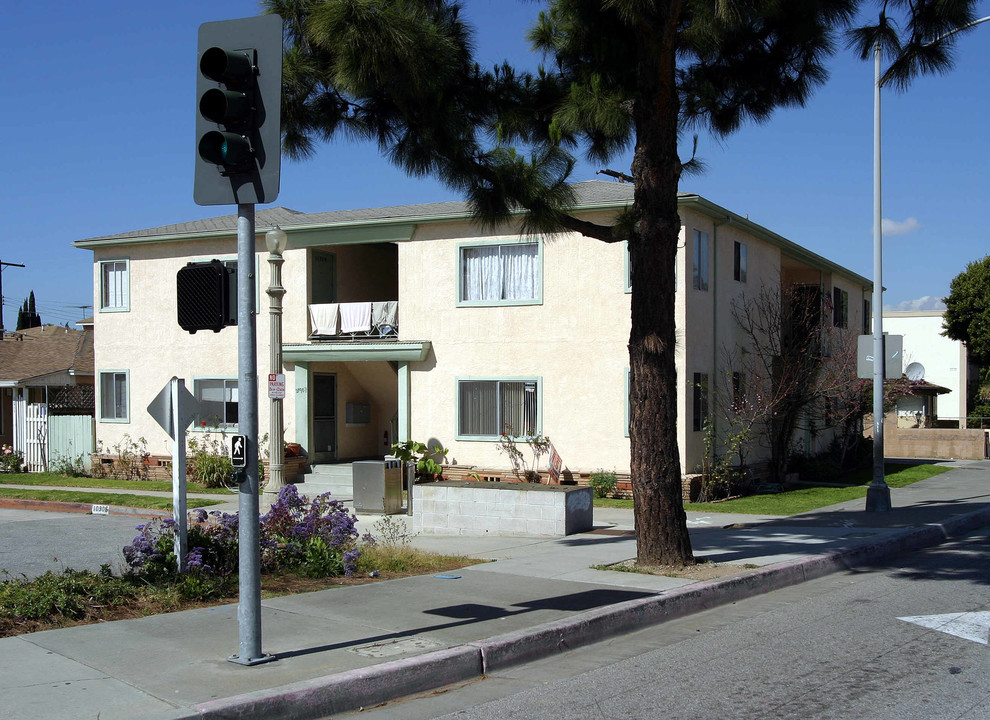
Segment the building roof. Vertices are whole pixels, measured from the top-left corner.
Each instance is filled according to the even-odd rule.
[[[82,375],[92,375],[94,371],[93,331],[80,331],[53,325],[47,325],[5,334],[0,343],[0,384],[29,384],[32,379],[60,372],[69,372]]]
[[[258,210],[255,215],[256,229],[278,226],[287,231],[334,230],[390,226],[412,226],[418,223],[460,221],[471,219],[471,209],[466,200],[310,213],[305,213],[281,207]],[[76,247],[87,249],[153,242],[168,242],[237,234],[237,214],[219,217],[193,221],[80,240],[73,243]],[[678,192],[678,206],[689,206],[711,217],[740,226],[749,232],[779,247],[784,255],[847,277],[866,288],[872,287],[871,281],[771,231],[696,194]],[[633,203],[634,185],[622,182],[593,180],[572,184],[576,202],[573,210],[577,212],[604,209],[618,209]],[[402,239],[398,235],[381,238],[387,240]]]

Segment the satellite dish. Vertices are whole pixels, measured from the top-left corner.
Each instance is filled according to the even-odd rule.
[[[905,374],[910,381],[919,381],[923,379],[925,375],[925,367],[919,362],[912,362],[905,368]]]

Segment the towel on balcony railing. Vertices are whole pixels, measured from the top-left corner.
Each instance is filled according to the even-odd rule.
[[[388,301],[380,301],[372,303],[372,322],[374,327],[381,329],[385,327],[393,329],[397,327],[397,301],[392,300]]]
[[[371,328],[372,306],[372,302],[361,302],[357,303],[340,303],[340,333],[370,332]]]
[[[338,304],[334,303],[332,304],[313,304],[309,305],[309,309],[312,328],[313,335],[334,335],[338,334],[340,315]]]

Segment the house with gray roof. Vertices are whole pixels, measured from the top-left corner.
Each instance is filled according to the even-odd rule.
[[[13,332],[6,332],[0,340],[0,442],[22,453],[30,470],[44,470],[55,452],[63,451],[63,446],[51,444],[52,429],[48,419],[54,415],[88,416],[89,422],[80,423],[88,430],[88,438],[84,443],[76,439],[77,453],[87,455],[92,451],[92,423],[94,395],[94,352],[92,331],[46,325]]]

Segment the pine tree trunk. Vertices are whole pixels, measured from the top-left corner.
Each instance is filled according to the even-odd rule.
[[[680,461],[676,428],[678,384],[675,362],[674,292],[674,265],[680,230],[676,195],[681,164],[677,152],[678,98],[675,82],[675,41],[680,2],[658,3],[654,13],[654,22],[638,24],[637,41],[639,94],[635,102],[636,145],[632,171],[635,182],[634,210],[637,218],[629,242],[632,282],[630,353],[631,385],[630,409],[631,475],[634,499],[638,563],[651,565],[692,563],[693,559],[682,498]]]

